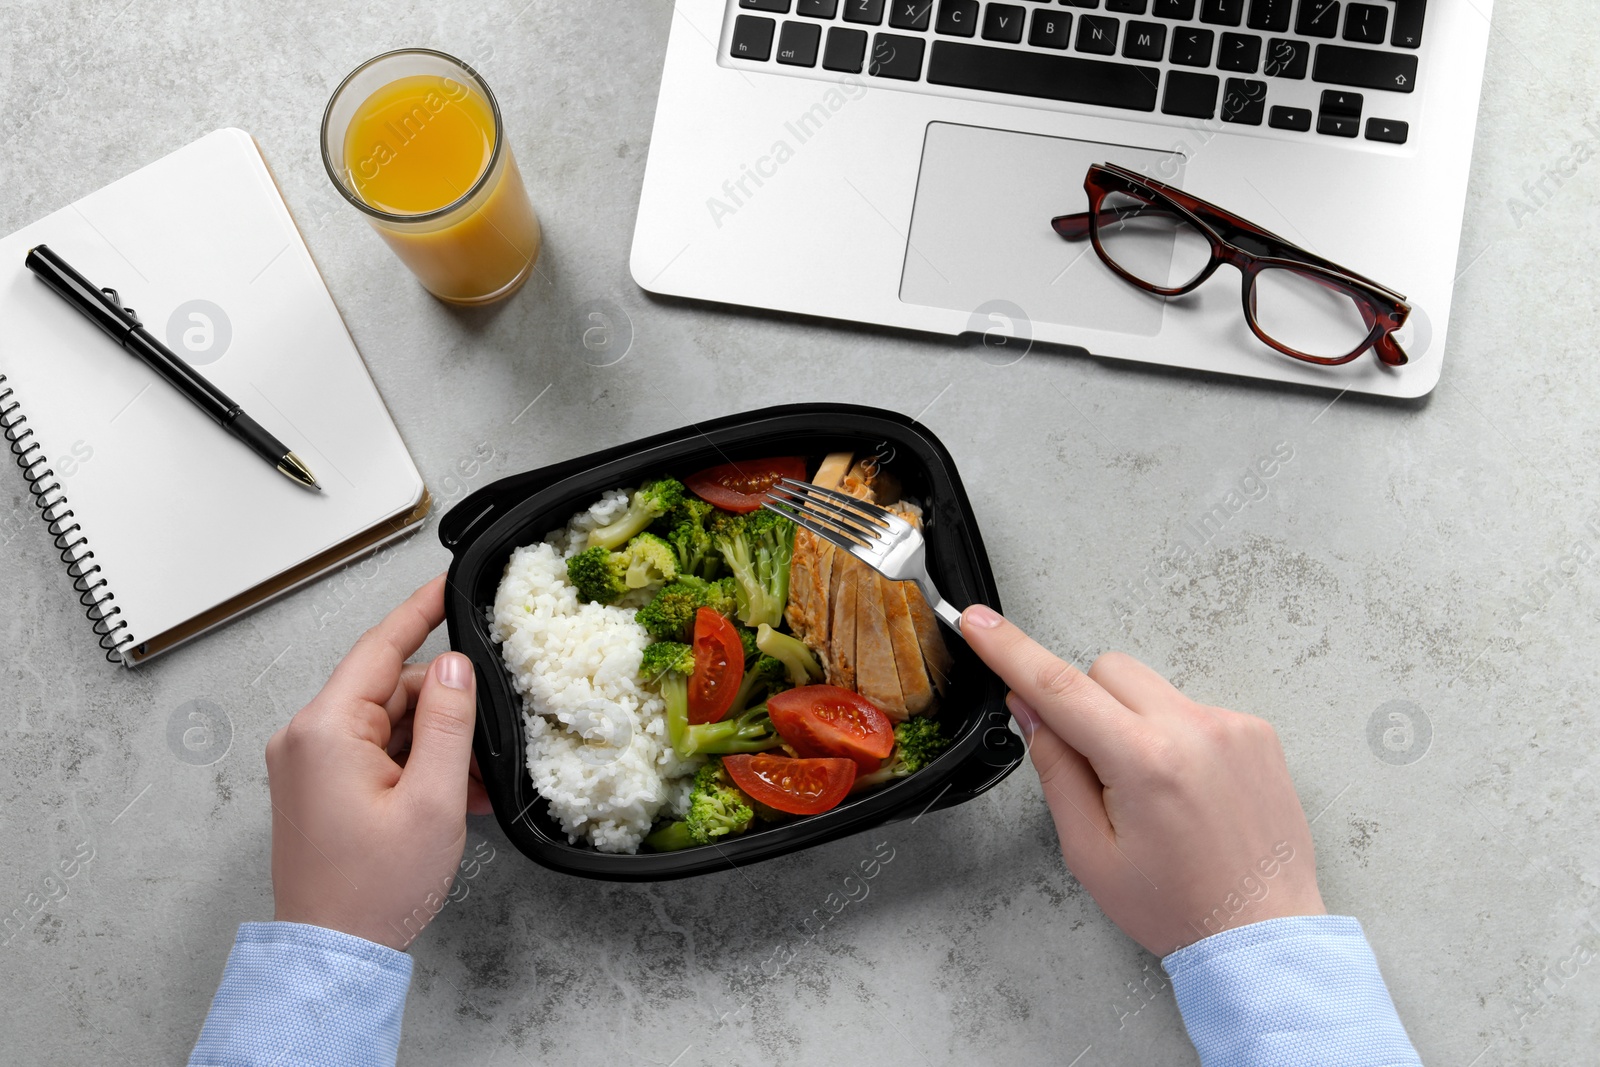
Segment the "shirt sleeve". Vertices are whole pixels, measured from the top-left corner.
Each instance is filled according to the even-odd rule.
[[[295,1067],[336,1063],[350,1067],[392,1067],[396,1060],[404,1006],[413,964],[407,954],[354,936],[311,925],[283,922],[243,923],[189,1063],[192,1067]]]
[[[1268,1065],[1334,1065],[1341,1067],[1421,1067],[1421,1062],[1407,1036],[1359,922],[1355,918],[1323,915],[1278,918],[1223,931],[1163,958],[1186,1028],[1204,1067],[1264,1067]]]

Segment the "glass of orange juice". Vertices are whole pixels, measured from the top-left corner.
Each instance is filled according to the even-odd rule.
[[[541,230],[503,130],[501,111],[491,89],[471,67],[448,54],[428,49],[405,49],[385,53],[365,62],[344,78],[327,105],[321,128],[322,155],[327,171],[341,194],[357,207],[429,292],[446,302],[467,305],[490,303],[515,293],[532,271],[541,247]]]

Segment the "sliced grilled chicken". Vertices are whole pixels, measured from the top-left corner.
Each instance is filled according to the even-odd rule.
[[[904,721],[908,714],[901,688],[885,598],[885,580],[875,571],[862,566],[858,578],[850,579],[858,583],[856,594],[856,690],[896,722]]]
[[[868,570],[865,565],[843,553],[835,553],[832,576],[831,623],[826,664],[829,683],[848,689],[856,689],[857,601],[857,592],[861,583],[859,574]]]
[[[851,467],[853,452],[832,452],[824,458],[812,480],[813,484],[830,489],[838,489]]]
[[[907,601],[910,596],[921,596],[920,591],[911,583],[890,581],[879,576],[879,583],[885,607],[904,710],[908,716],[919,715],[929,710],[934,701],[934,692],[926,667],[920,639]]]

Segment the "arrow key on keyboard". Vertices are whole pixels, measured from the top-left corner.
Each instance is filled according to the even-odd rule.
[[[1407,122],[1377,118],[1371,118],[1367,121],[1365,136],[1369,140],[1393,144],[1405,144],[1408,138],[1409,126]]]

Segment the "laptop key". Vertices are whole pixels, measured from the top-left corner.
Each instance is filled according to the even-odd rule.
[[[1319,133],[1336,136],[1351,138],[1356,137],[1360,126],[1359,119],[1350,116],[1340,115],[1320,114],[1317,127]]]
[[[1098,8],[1100,5],[1100,0],[1060,0],[1060,3],[1066,6],[1072,6],[1082,8]]]
[[[874,76],[913,81],[920,79],[925,46],[924,38],[878,33],[874,36],[871,60],[868,66],[868,73]]]
[[[1019,6],[989,2],[984,13],[982,36],[986,39],[1010,43],[1021,42],[1025,15],[1024,9]]]
[[[1307,74],[1310,48],[1306,42],[1283,39],[1272,39],[1267,48],[1263,71],[1267,76],[1295,79],[1304,79]]]
[[[891,0],[889,23],[891,27],[902,29],[924,31],[928,29],[934,0]]]
[[[882,23],[885,0],[845,0],[844,15],[844,21],[876,25]]]
[[[1336,36],[1338,27],[1340,5],[1338,0],[1301,0],[1296,26],[1296,32],[1305,36],[1332,38]]]
[[[1154,16],[1171,19],[1186,20],[1194,18],[1195,8],[1195,0],[1154,0],[1153,11]]]
[[[1162,111],[1167,114],[1203,119],[1211,119],[1215,113],[1220,80],[1217,76],[1180,71],[1169,71],[1166,77],[1166,85],[1162,103]]]
[[[1335,114],[1359,117],[1364,103],[1363,94],[1332,90],[1324,90],[1321,95],[1319,110],[1321,114]]]
[[[1271,127],[1307,133],[1312,128],[1313,113],[1308,109],[1282,106],[1275,106],[1270,109],[1268,122]]]
[[[1230,78],[1225,82],[1221,112],[1222,121],[1226,122],[1260,126],[1263,120],[1268,85],[1260,80]]]
[[[934,42],[928,66],[927,80],[931,83],[1024,96],[1150,112],[1155,109],[1160,68],[941,40]]]
[[[787,21],[781,26],[776,59],[781,64],[809,67],[816,66],[821,33],[821,28],[818,24]]]
[[[863,69],[868,36],[867,31],[835,26],[829,28],[821,65],[827,70],[860,74]]]
[[[1029,37],[1029,42],[1032,46],[1066,50],[1070,41],[1071,15],[1046,9],[1036,9],[1033,14]]]
[[[776,26],[775,20],[746,15],[736,17],[730,49],[730,57],[750,60],[765,61],[770,57],[773,38]]]
[[[1355,87],[1411,93],[1415,87],[1418,64],[1418,56],[1335,45],[1318,45],[1312,73],[1314,81]]]
[[[837,0],[797,0],[796,7],[796,14],[802,16],[823,19],[831,19],[835,17],[837,6]]]
[[[973,37],[976,31],[979,5],[977,0],[940,0],[936,25],[936,32],[952,36]]]
[[[783,13],[787,13],[790,5],[790,0],[740,0],[739,6],[744,9]]]
[[[1123,50],[1123,54],[1126,58],[1153,61],[1159,61],[1164,53],[1166,40],[1167,28],[1161,24],[1130,21],[1126,27]]]
[[[1218,69],[1243,73],[1255,73],[1258,68],[1263,43],[1261,37],[1232,33],[1222,33],[1217,60]]]
[[[1118,20],[1102,16],[1084,15],[1079,18],[1079,27],[1077,35],[1077,51],[1114,56],[1119,28]]]
[[[1194,28],[1179,28],[1174,32],[1170,56],[1170,61],[1175,64],[1200,67],[1210,66],[1214,35],[1214,31]]]
[[[1281,33],[1288,31],[1293,0],[1251,0],[1250,11],[1247,20],[1248,27],[1255,30]]]
[[[1145,15],[1148,4],[1147,0],[1106,0],[1106,11],[1113,12],[1138,15]]]
[[[1203,0],[1200,17],[1200,21],[1238,27],[1243,19],[1244,0]]]
[[[1426,0],[1396,0],[1394,7],[1395,18],[1391,44],[1396,47],[1415,49],[1419,47],[1424,23]]]
[[[1405,144],[1408,138],[1409,124],[1403,121],[1372,118],[1367,121],[1365,132],[1366,139],[1393,144]]]
[[[1351,3],[1346,10],[1343,35],[1345,40],[1361,43],[1374,44],[1383,44],[1386,36],[1388,15],[1387,9],[1373,4]]]

